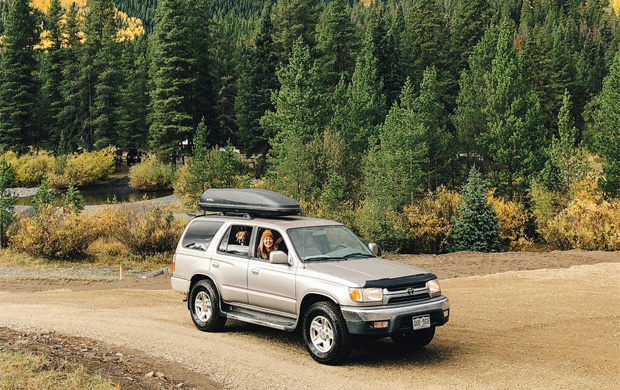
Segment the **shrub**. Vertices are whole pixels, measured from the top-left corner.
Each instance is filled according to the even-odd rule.
[[[176,246],[185,226],[185,223],[175,218],[171,208],[167,207],[155,207],[144,204],[132,204],[118,207],[116,211],[115,222],[110,228],[112,236],[122,243],[132,252],[139,254],[149,254],[174,250]]]
[[[105,179],[114,172],[115,166],[114,157],[115,159],[115,153],[112,147],[101,150],[88,153],[76,154],[68,157],[64,171],[64,175],[67,185],[71,180],[79,187],[86,185],[92,184]]]
[[[49,155],[47,152],[42,151],[35,154],[31,152],[23,155],[18,158],[13,152],[8,152],[3,156],[6,160],[13,168],[15,175],[15,185],[23,187],[33,187],[39,185],[45,174],[50,172],[54,172],[57,166],[55,158]]]
[[[151,156],[131,168],[129,174],[131,187],[143,190],[150,190],[171,188],[174,181],[174,172],[171,166],[158,161],[155,156]]]
[[[525,250],[531,248],[532,242],[527,236],[525,230],[530,219],[530,215],[522,204],[495,197],[493,192],[491,192],[488,201],[493,205],[500,223],[500,229],[499,233],[505,246],[510,250]]]
[[[422,200],[404,208],[403,213],[407,221],[408,235],[412,243],[412,248],[414,252],[431,253],[442,253],[448,251],[448,239],[453,230],[455,218],[458,216],[458,211],[461,200],[460,194],[450,191],[442,187],[435,193],[430,192]]]
[[[7,246],[8,240],[7,233],[15,218],[14,210],[14,206],[17,200],[17,198],[10,193],[9,189],[12,185],[14,181],[14,173],[11,167],[4,158],[0,158],[0,250]]]
[[[555,217],[547,221],[545,225],[538,227],[544,239],[550,244],[564,250],[569,249],[598,250],[620,250],[620,200],[607,201],[596,190],[596,179],[589,179],[586,187],[577,193],[576,197]]]
[[[405,219],[402,213],[398,213],[388,209],[384,206],[369,200],[365,200],[354,212],[354,220],[352,226],[356,233],[367,243],[372,242],[376,243],[384,250],[394,252],[400,252],[407,249],[407,232]]]
[[[206,189],[213,188],[247,188],[250,186],[249,167],[243,162],[239,160],[232,147],[229,145],[221,151],[218,147],[210,149],[203,149],[196,148],[194,157],[191,158],[188,164],[181,169],[177,178],[174,184],[174,192],[182,201],[184,207],[193,210],[197,209],[199,198]]]
[[[88,246],[98,237],[90,219],[83,218],[78,214],[72,213],[63,215],[55,208],[48,206],[42,208],[38,216],[19,218],[11,234],[11,241],[14,249],[33,255],[53,259],[64,259],[73,260],[85,257]]]

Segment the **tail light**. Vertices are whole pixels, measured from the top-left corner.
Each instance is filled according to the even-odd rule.
[[[173,274],[175,271],[176,256],[176,252],[173,256],[172,269]]]

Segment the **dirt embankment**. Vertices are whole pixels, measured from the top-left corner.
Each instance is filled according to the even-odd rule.
[[[400,388],[441,389],[616,389],[620,372],[620,253],[567,252],[494,254],[460,253],[438,257],[426,256],[399,257],[392,259],[421,266],[440,276],[444,293],[451,299],[451,322],[438,330],[434,342],[422,352],[404,351],[388,340],[358,344],[346,366],[328,367],[316,364],[307,354],[298,335],[231,321],[222,333],[200,333],[193,325],[181,296],[167,289],[168,278],[162,277],[141,287],[139,280],[129,288],[101,288],[96,283],[80,289],[75,285],[56,290],[33,292],[24,290],[23,279],[15,290],[7,280],[0,288],[0,324],[28,335],[51,331],[57,335],[70,338],[85,337],[78,344],[104,343],[111,351],[134,351],[152,363],[168,364],[181,371],[169,371],[170,386],[182,381],[197,388],[220,385],[244,389],[352,389],[395,389]],[[131,375],[142,378],[152,369],[148,363]],[[76,358],[92,359],[88,351],[75,352]],[[200,375],[196,380],[184,379],[184,373]],[[123,388],[133,388],[123,381]]]

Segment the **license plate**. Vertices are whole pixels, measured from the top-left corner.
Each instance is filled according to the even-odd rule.
[[[423,316],[414,317],[412,318],[413,324],[413,330],[418,330],[423,329],[430,328],[431,324],[430,319],[430,315],[425,315]]]

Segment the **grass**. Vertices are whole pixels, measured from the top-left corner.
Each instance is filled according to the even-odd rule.
[[[72,268],[117,267],[122,266],[126,269],[130,269],[136,271],[148,271],[157,270],[170,267],[172,262],[172,253],[162,253],[153,255],[141,256],[128,253],[123,246],[119,243],[108,242],[108,240],[102,239],[93,243],[89,249],[89,255],[85,259],[67,260],[53,260],[40,257],[35,257],[28,254],[8,249],[0,250],[0,266],[7,267],[16,267],[32,269],[72,267]]]
[[[80,390],[84,389],[101,390],[107,390],[116,388],[109,382],[104,380],[98,375],[89,375],[83,366],[72,367],[66,362],[60,363],[60,367],[55,369],[46,358],[23,352],[0,352],[0,388],[8,390],[27,389],[38,389],[42,390],[49,389]]]

